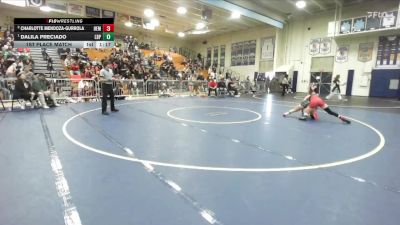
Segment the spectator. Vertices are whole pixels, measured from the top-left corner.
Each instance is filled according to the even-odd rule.
[[[17,63],[13,63],[7,68],[6,73],[6,77],[16,77],[17,69]]]
[[[49,108],[49,107],[46,102],[45,98],[50,98],[51,101],[54,106],[59,106],[61,105],[57,104],[54,93],[50,90],[50,83],[46,80],[45,75],[46,74],[39,74],[39,76],[35,78],[32,84],[33,88],[33,89],[38,96],[39,98],[39,100],[43,108]]]
[[[215,92],[215,96],[217,96],[217,84],[215,80],[213,79],[211,79],[208,84],[208,96],[210,96],[211,91],[214,91]]]
[[[10,99],[10,90],[7,88],[6,81],[2,80],[0,80],[0,89],[2,96],[0,96],[1,97],[3,98],[1,99]]]
[[[228,83],[228,92],[229,92],[233,91],[234,92],[234,96],[236,97],[240,97],[239,92],[238,94],[238,90],[235,83],[231,78]]]
[[[6,73],[7,67],[6,67],[4,58],[2,53],[0,51],[0,75],[4,75]]]
[[[283,78],[282,79],[281,83],[282,91],[281,96],[284,96],[285,95],[287,90],[288,90],[289,84],[288,78],[288,74],[285,74]]]
[[[71,66],[70,75],[80,75],[80,69],[79,64],[77,60],[72,60]]]
[[[21,103],[20,101],[21,107],[21,109],[24,110],[26,105],[25,101],[30,101],[31,103],[31,107],[34,108],[35,106],[34,101],[37,97],[37,94],[34,93],[32,87],[32,85],[26,80],[26,76],[25,73],[20,73],[16,82],[15,83],[15,87],[13,95],[14,95],[13,98],[16,99],[22,99]]]
[[[220,94],[223,93],[225,95],[227,89],[226,86],[225,80],[222,76],[220,80],[217,84],[218,91]]]

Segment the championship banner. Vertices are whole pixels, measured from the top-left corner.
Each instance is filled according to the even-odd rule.
[[[218,46],[215,46],[213,50],[213,65],[218,65]]]
[[[122,13],[117,13],[116,22],[117,23],[122,23],[122,24],[128,21],[129,21],[129,15],[121,14]],[[143,22],[140,22],[140,26],[142,23]]]
[[[114,11],[106,10],[102,10],[102,18],[113,18],[115,17],[115,13]]]
[[[320,48],[320,53],[323,54],[329,54],[331,51],[331,38],[323,38],[321,39]]]
[[[225,50],[226,46],[225,45],[221,45],[220,48],[220,67],[224,67],[225,65]]]
[[[207,56],[206,61],[206,67],[212,66],[211,65],[211,47],[207,48],[207,53],[206,58]]]
[[[86,15],[87,17],[100,18],[101,14],[100,11],[102,11],[98,8],[97,8],[86,6]]]
[[[358,57],[358,61],[363,62],[367,62],[372,60],[372,56],[374,43],[360,43],[359,46]]]
[[[249,65],[255,65],[255,59],[256,51],[257,41],[255,40],[251,40],[250,43],[249,59]]]
[[[341,63],[347,62],[348,60],[349,45],[341,45],[343,46],[338,46],[337,48],[335,60],[336,62]]]
[[[385,29],[386,28],[391,28],[396,26],[397,19],[398,13],[398,11],[392,11],[390,12],[386,12],[384,17],[382,18],[381,23],[381,28]]]
[[[237,44],[236,55],[237,59],[236,57],[236,66],[241,66],[243,63],[242,58],[243,60],[243,52],[244,42],[238,42]]]
[[[68,7],[68,14],[80,16],[84,16],[84,6],[75,4],[69,3],[67,9]]]
[[[383,36],[379,37],[377,56],[376,67],[379,68],[392,67],[400,64],[400,36],[396,35],[393,35],[389,36]]]
[[[242,65],[248,65],[249,63],[249,59],[250,45],[250,41],[247,41],[243,42],[243,52],[242,61]]]
[[[266,60],[272,60],[274,56],[274,39],[272,38],[266,38],[262,40],[261,55],[261,59]]]
[[[362,17],[358,18],[355,18],[353,19],[352,32],[360,32],[365,31],[366,27],[366,23],[367,19],[366,17]]]
[[[238,44],[234,43],[231,45],[231,66],[236,66],[236,45]]]
[[[311,55],[315,55],[319,53],[320,49],[320,40],[319,38],[317,39],[311,39],[309,47],[309,54]]]
[[[340,23],[340,34],[347,34],[351,32],[351,29],[353,20],[352,19],[348,19],[346,20],[342,20]]]

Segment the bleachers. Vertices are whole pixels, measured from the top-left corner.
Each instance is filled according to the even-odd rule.
[[[88,55],[89,58],[93,60],[97,58],[99,60],[100,60],[107,57],[111,54],[112,50],[110,49],[100,49],[102,50],[96,49],[92,49],[88,48],[90,49],[85,49],[85,51]]]

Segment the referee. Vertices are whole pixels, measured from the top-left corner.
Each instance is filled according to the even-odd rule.
[[[107,61],[104,62],[104,67],[100,72],[100,79],[102,87],[102,114],[105,115],[110,115],[107,111],[107,98],[108,94],[110,96],[111,104],[111,112],[118,112],[119,110],[115,108],[114,101],[114,94],[112,84],[113,86],[113,77],[114,75],[112,70],[112,66],[111,62]]]

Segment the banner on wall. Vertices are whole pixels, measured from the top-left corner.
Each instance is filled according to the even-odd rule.
[[[320,53],[323,54],[329,54],[331,51],[331,38],[322,38],[320,44]]]
[[[207,49],[206,62],[206,66],[207,68],[211,66],[211,47],[210,47],[208,48]]]
[[[377,56],[376,67],[379,68],[389,68],[400,65],[400,36],[383,36],[379,37]]]
[[[236,45],[238,44],[234,43],[231,45],[231,66],[236,66]]]
[[[348,61],[349,45],[340,45],[342,46],[338,46],[337,49],[336,54],[335,61],[339,63],[343,63]]]
[[[116,23],[120,23],[122,24],[128,21],[129,21],[129,16],[124,14],[118,13],[117,14],[116,19]]]
[[[392,11],[390,12],[386,12],[386,15],[382,18],[381,23],[381,28],[392,28],[396,26],[397,19],[398,13],[398,11]]]
[[[213,65],[217,66],[218,64],[218,46],[215,46],[213,50]]]
[[[358,17],[360,18],[355,18],[353,19],[352,32],[360,32],[365,31],[366,27],[366,25],[367,17]]]
[[[256,53],[257,41],[255,40],[251,40],[249,46],[250,44],[249,59],[249,65],[255,65],[255,59]]]
[[[84,16],[84,6],[70,3],[68,5],[68,14],[80,16]]]
[[[242,65],[243,49],[243,43],[245,42],[239,42],[238,44],[237,42],[236,57],[236,64],[237,66],[241,66]]]
[[[101,14],[100,13],[101,10],[98,8],[97,8],[86,6],[86,15],[87,17],[100,18]]]
[[[320,39],[318,38],[316,39],[311,39],[309,47],[309,54],[311,55],[315,55],[319,53],[320,49]]]
[[[253,65],[255,64],[256,42],[256,40],[249,40],[251,41],[247,41],[235,43],[234,42],[231,46],[231,66]]]
[[[352,23],[352,19],[345,19],[347,20],[342,20],[340,23],[340,34],[347,34],[351,32]]]
[[[243,50],[242,65],[249,65],[249,61],[250,47],[250,41],[245,41],[243,45]]]
[[[372,60],[372,56],[374,43],[360,43],[359,46],[358,57],[358,61],[363,62],[367,62]]]
[[[266,39],[262,39],[261,50],[261,59],[264,60],[272,60],[274,56],[274,38],[264,38]]]
[[[102,18],[115,18],[115,13],[114,11],[106,10],[102,10]]]
[[[221,45],[220,48],[220,67],[224,67],[225,65],[225,45]]]
[[[368,16],[367,18],[366,29],[368,31],[372,30],[376,30],[380,28],[381,18],[379,17]]]

